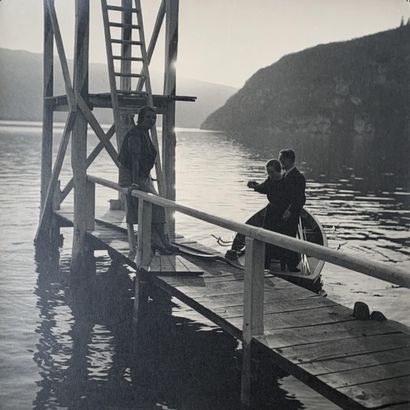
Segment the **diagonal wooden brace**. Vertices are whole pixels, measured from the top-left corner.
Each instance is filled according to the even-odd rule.
[[[42,233],[43,233],[46,225],[46,221],[48,215],[51,211],[52,207],[52,200],[54,195],[54,191],[57,185],[58,180],[62,167],[68,144],[70,139],[70,135],[74,125],[77,113],[71,110],[66,121],[65,126],[57,155],[53,169],[52,175],[48,186],[45,201],[35,239],[37,241]]]
[[[118,156],[117,152],[111,143],[109,139],[93,114],[87,104],[82,97],[78,95],[77,103],[78,107],[93,130],[107,151],[113,161],[118,168],[120,165],[117,156]]]
[[[90,154],[87,159],[86,164],[87,169],[93,162],[97,157],[104,147],[104,144],[100,141]],[[74,186],[73,178],[70,179],[70,180],[62,191],[61,194],[61,201],[62,201],[66,198],[73,188]],[[114,134],[115,132],[115,127],[116,126],[112,125],[105,135],[109,141]]]

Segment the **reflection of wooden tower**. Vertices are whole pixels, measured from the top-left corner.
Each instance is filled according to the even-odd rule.
[[[175,104],[177,100],[194,102],[194,97],[176,97],[176,76],[175,65],[177,54],[179,0],[162,0],[148,47],[146,47],[140,0],[113,0],[108,5],[106,0],[101,1],[103,14],[111,93],[90,94],[88,86],[89,40],[89,0],[75,0],[75,46],[73,83],[71,79],[53,0],[44,0],[44,90],[41,177],[41,214],[36,239],[49,239],[53,208],[66,198],[74,187],[74,225],[72,263],[76,268],[81,268],[81,263],[86,252],[85,239],[87,224],[84,212],[87,208],[87,185],[86,170],[104,148],[118,167],[117,152],[132,117],[144,105],[153,105],[158,113],[163,115],[162,161],[157,160],[156,171],[160,195],[175,200]],[[152,95],[148,66],[155,48],[164,17],[166,21],[165,29],[164,95]],[[53,116],[54,111],[67,111],[68,115],[56,159],[52,162]],[[53,63],[54,41],[56,45],[64,79],[66,94],[62,96],[53,96]],[[60,190],[59,177],[71,135],[71,160],[73,177],[64,189]],[[114,125],[105,133],[92,111],[94,107],[112,108],[114,115]],[[99,143],[87,158],[87,130],[88,124],[99,139]],[[117,139],[117,150],[110,141],[115,132]],[[169,220],[169,232],[174,233],[174,222]],[[153,136],[154,144],[157,139],[155,130]],[[138,82],[133,88],[133,79]]]

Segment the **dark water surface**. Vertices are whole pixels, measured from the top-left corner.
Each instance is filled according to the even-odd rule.
[[[38,221],[40,170],[40,129],[36,124],[0,122],[0,168],[1,180],[0,203],[1,232],[0,241],[0,342],[0,408],[9,409],[43,408],[96,409],[240,409],[240,345],[217,327],[174,299],[170,301],[160,295],[154,296],[137,330],[132,328],[132,271],[122,266],[115,266],[104,252],[96,253],[95,269],[80,283],[69,278],[71,230],[63,229],[64,245],[53,262],[35,254],[33,242]],[[410,194],[402,187],[387,187],[381,192],[369,191],[365,180],[348,179],[331,182],[308,181],[308,206],[324,225],[332,248],[361,255],[401,267],[410,267]],[[264,197],[246,189],[246,180],[264,178],[264,161],[277,153],[257,153],[230,141],[222,134],[186,130],[178,132],[177,182],[178,199],[181,203],[242,222],[265,203]],[[331,298],[350,307],[355,300],[363,300],[389,317],[409,325],[410,292],[387,283],[326,265],[324,272],[325,288]],[[260,383],[258,408],[293,409],[330,409],[335,407],[291,377],[269,367]],[[217,249],[213,234],[230,240],[231,233],[204,223],[199,224],[189,217],[177,216],[177,230]],[[89,172],[115,180],[115,168],[104,154]],[[101,205],[114,196],[111,191],[97,189],[97,201]],[[69,156],[63,168],[63,185],[71,176]],[[97,141],[90,137],[90,151]]]

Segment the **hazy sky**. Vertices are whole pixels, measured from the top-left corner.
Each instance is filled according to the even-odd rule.
[[[286,54],[319,44],[349,39],[399,26],[402,16],[406,22],[410,15],[410,0],[180,0],[179,49],[177,71],[178,75],[239,87],[258,69],[271,64]],[[21,49],[42,53],[42,0],[0,0],[0,48]],[[104,63],[106,58],[102,32],[102,20],[100,8],[100,0],[90,0],[91,8],[91,36],[90,61]],[[75,0],[55,0],[68,58],[72,57],[74,6]],[[160,0],[142,0],[147,35],[148,39]],[[155,69],[162,69],[163,64],[159,48],[157,57],[152,61]]]

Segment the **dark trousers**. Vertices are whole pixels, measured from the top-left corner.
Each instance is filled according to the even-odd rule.
[[[263,228],[275,232],[280,232],[282,224],[282,222],[277,211],[272,207],[268,205],[266,208],[265,218],[264,219]],[[281,248],[277,246],[270,244],[266,243],[265,248],[265,268],[269,268],[271,263],[271,259],[281,259]]]
[[[300,254],[296,252],[284,248],[280,248],[280,253],[279,258],[282,264],[286,264],[288,267],[295,268],[298,264],[300,260]],[[296,217],[292,216],[288,221],[281,226],[279,233],[292,237],[296,237],[297,232],[298,228],[299,215]]]

